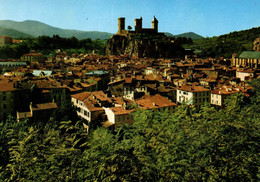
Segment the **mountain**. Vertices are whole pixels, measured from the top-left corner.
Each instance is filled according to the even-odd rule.
[[[105,32],[93,31],[84,31],[65,29],[57,28],[38,21],[28,20],[21,22],[14,21],[10,20],[0,20],[0,27],[3,27],[7,29],[11,29],[36,37],[44,35],[48,36],[59,35],[60,37],[64,37],[66,38],[74,36],[75,37],[79,39],[84,39],[88,38],[95,39],[109,39],[113,34]]]
[[[199,39],[203,39],[204,37],[193,32],[189,32],[180,34],[176,35],[173,36],[177,37],[183,37],[190,38],[194,40]]]
[[[164,32],[165,35],[169,37],[174,37],[174,35],[168,32]]]
[[[171,37],[183,37],[190,38],[194,40],[201,39],[205,38],[204,37],[193,32],[189,32],[176,35],[174,35],[168,32],[164,32],[165,35]]]
[[[22,38],[27,37],[31,37],[33,36],[17,31],[12,29],[8,29],[1,27],[0,28],[0,35],[10,36],[14,38]]]

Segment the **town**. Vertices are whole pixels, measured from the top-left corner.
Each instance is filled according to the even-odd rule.
[[[122,124],[132,124],[134,121],[131,114],[137,108],[172,112],[177,107],[182,104],[188,105],[192,108],[199,110],[206,102],[217,108],[223,108],[225,100],[228,96],[237,93],[242,93],[244,97],[249,98],[251,93],[252,87],[246,81],[260,77],[260,38],[256,38],[254,42],[254,49],[251,51],[243,51],[240,55],[234,54],[231,59],[220,57],[219,59],[211,58],[201,58],[190,51],[186,51],[187,54],[182,58],[155,58],[130,56],[126,54],[122,55],[110,55],[104,56],[93,53],[68,56],[66,52],[58,49],[56,57],[46,57],[42,54],[32,50],[26,54],[22,55],[19,60],[12,60],[8,59],[0,61],[0,68],[2,72],[0,80],[0,120],[6,120],[9,116],[13,116],[19,121],[26,119],[36,122],[40,120],[46,122],[50,120],[55,110],[65,102],[72,102],[73,106],[76,110],[78,117],[84,121],[86,126],[90,123],[94,123],[115,129]],[[119,18],[118,26],[119,26],[118,34],[124,34],[123,36],[139,33],[143,31],[147,34],[158,34],[158,20],[154,17],[152,24],[153,29],[142,29],[142,18],[136,20],[136,31],[125,31],[124,18]],[[10,44],[14,42],[19,44],[19,40],[13,40],[12,37],[4,36],[0,36],[0,45]]]
[[[0,181],[6,182],[13,181],[44,181],[79,182],[83,181],[108,182],[155,182],[159,181],[172,182],[185,181],[189,182],[200,181],[260,181],[260,127],[260,39],[259,0],[245,1],[196,1],[192,0],[178,1],[139,0],[127,1],[84,1],[23,1],[1,1],[0,8]]]

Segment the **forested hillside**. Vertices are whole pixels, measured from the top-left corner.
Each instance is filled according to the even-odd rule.
[[[24,39],[22,43],[10,45],[7,45],[0,47],[0,58],[5,59],[9,58],[13,58],[20,59],[20,58],[23,54],[28,53],[32,50],[39,52],[46,56],[55,56],[56,49],[60,49],[67,52],[70,55],[76,53],[74,54],[87,53],[91,53],[94,49],[97,53],[101,54],[105,54],[105,50],[106,40],[94,40],[88,39],[78,40],[78,39],[74,37],[68,38],[63,38],[57,35],[55,35],[51,37],[47,36],[40,36],[36,38],[28,38]]]
[[[260,27],[256,28],[254,28],[247,30],[232,32],[228,34],[223,35],[210,38],[201,39],[197,40],[193,40],[193,44],[186,44],[182,45],[186,48],[189,48],[202,50],[202,55],[200,56],[207,57],[211,57],[215,58],[222,57],[231,58],[233,53],[238,53],[245,50],[252,50],[253,46],[253,42],[256,38],[260,37]]]
[[[126,125],[120,128],[114,133],[104,128],[92,127],[88,135],[82,126],[82,122],[74,119],[73,114],[67,116],[69,110],[64,107],[55,112],[54,120],[47,123],[31,123],[26,120],[18,123],[12,118],[0,123],[0,181],[150,181],[259,181],[260,175],[260,129],[260,80],[254,80],[250,83],[255,88],[253,97],[249,100],[241,95],[234,95],[226,101],[226,105],[224,109],[217,110],[207,104],[198,112],[183,105],[179,107],[172,113],[147,110],[139,110],[134,113],[135,122],[132,126]]]

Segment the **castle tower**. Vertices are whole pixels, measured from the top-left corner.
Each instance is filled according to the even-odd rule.
[[[142,17],[138,18],[140,19],[135,19],[135,32],[137,33],[141,33],[142,31]]]
[[[158,21],[155,17],[155,15],[152,21],[152,30],[153,28],[155,32],[158,33]]]
[[[120,17],[119,19],[118,17],[118,33],[122,33],[123,30],[125,30],[125,18],[124,17]]]

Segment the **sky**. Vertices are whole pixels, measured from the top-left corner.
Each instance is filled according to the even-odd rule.
[[[159,22],[159,32],[169,32],[175,35],[187,32],[194,32],[205,37],[217,36],[231,32],[238,31],[260,26],[260,0],[0,0],[0,20],[12,20],[17,21],[34,20],[42,22],[52,26],[67,29],[72,29],[88,31],[98,31],[116,33],[118,29],[117,21],[118,17],[126,17],[126,27],[129,25],[134,28],[134,19],[143,17],[143,28],[151,28],[151,21],[155,15]]]

